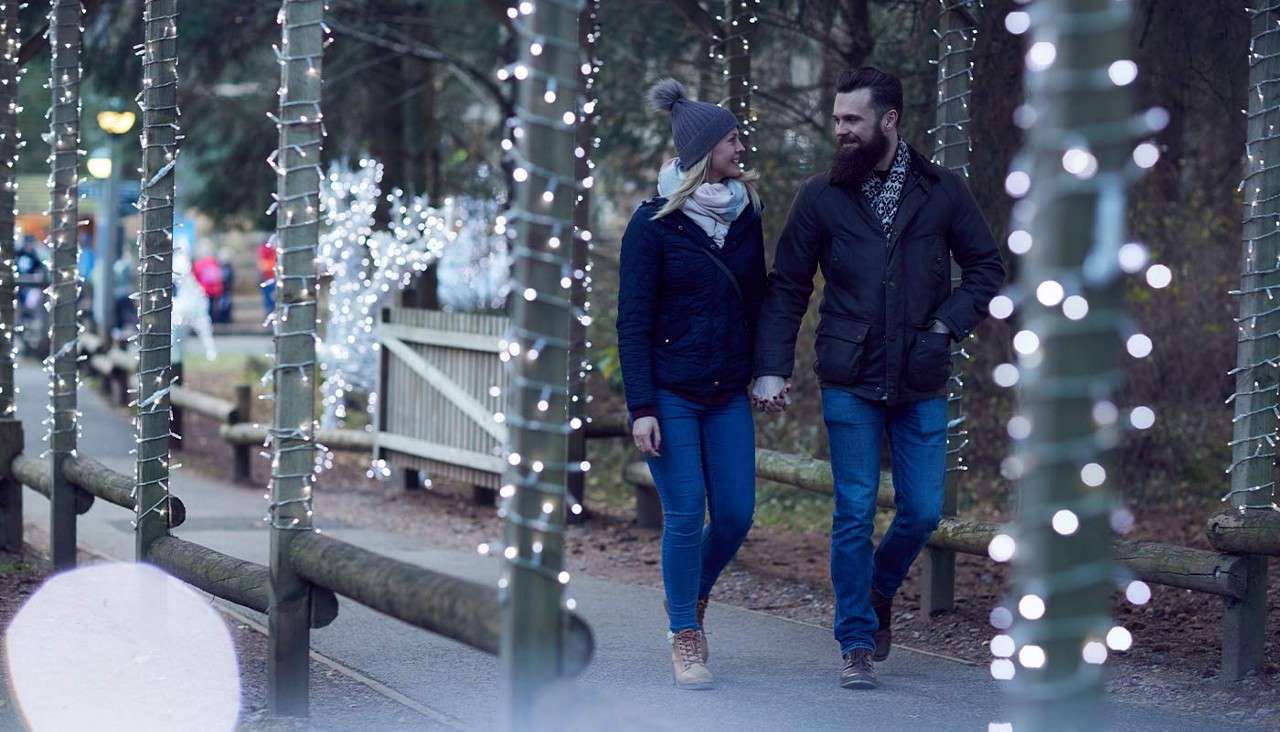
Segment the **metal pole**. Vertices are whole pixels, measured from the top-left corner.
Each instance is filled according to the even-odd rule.
[[[1033,244],[1024,256],[1018,283],[1023,329],[1013,339],[1019,358],[1019,410],[1010,421],[1009,432],[1021,441],[1013,459],[1019,472],[1019,510],[1014,532],[1013,629],[991,642],[997,658],[991,670],[998,678],[1013,677],[1016,700],[1014,730],[1106,730],[1102,680],[1112,622],[1109,616],[1114,580],[1106,451],[1120,439],[1111,396],[1122,379],[1123,276],[1117,256],[1124,239],[1126,192],[1136,170],[1131,160],[1135,132],[1127,88],[1113,80],[1128,54],[1129,7],[1113,0],[1042,0],[1029,8],[1033,29],[1025,76],[1027,99],[1019,118],[1028,131],[1026,146],[1005,186],[1016,199],[1012,227]]]
[[[319,229],[322,129],[321,80],[324,39],[324,0],[284,0],[278,18],[284,30],[277,57],[281,68],[280,106],[277,119],[280,143],[272,161],[279,181],[274,208],[277,218],[277,302],[273,316],[275,361],[272,371],[274,414],[271,436],[273,455],[270,497],[271,543],[270,554],[271,592],[268,682],[272,713],[281,716],[306,716],[309,705],[308,676],[309,666],[310,594],[308,583],[296,574],[288,554],[294,536],[312,529],[311,494],[314,472],[315,391],[317,373],[315,357],[317,286],[315,259]]]
[[[1274,490],[1276,478],[1277,394],[1276,362],[1280,355],[1280,344],[1274,335],[1280,330],[1280,314],[1274,312],[1273,288],[1280,288],[1280,273],[1274,271],[1280,248],[1274,221],[1280,208],[1274,197],[1280,192],[1280,172],[1267,159],[1280,153],[1280,142],[1272,133],[1280,118],[1274,107],[1280,103],[1280,41],[1274,33],[1280,21],[1280,9],[1275,2],[1261,0],[1251,12],[1250,68],[1247,119],[1246,173],[1242,186],[1244,201],[1240,288],[1234,292],[1239,300],[1236,368],[1231,372],[1235,380],[1231,475],[1229,502],[1238,512],[1274,510]],[[1225,601],[1222,671],[1225,679],[1234,680],[1260,667],[1264,659],[1268,565],[1264,556],[1249,557],[1249,590],[1245,599]]]
[[[138,237],[138,368],[137,372],[135,497],[136,501],[136,557],[144,561],[152,542],[168,534],[170,437],[171,427],[170,389],[175,380],[171,352],[175,168],[179,150],[177,84],[177,0],[147,0],[144,10],[143,80],[141,98],[143,125],[141,136],[143,164],[139,203],[143,222]],[[114,261],[103,258],[99,264],[108,272]],[[99,279],[110,288],[109,276]],[[104,296],[104,312],[111,309]],[[113,253],[109,245],[103,255]],[[107,217],[114,227],[114,216]],[[107,241],[114,239],[114,229]]]
[[[77,267],[79,246],[77,233],[80,102],[81,3],[77,0],[54,0],[50,9],[48,35],[51,52],[51,76],[52,106],[50,118],[51,208],[50,250],[52,282],[47,291],[50,310],[50,354],[45,364],[50,377],[51,416],[49,434],[51,482],[50,554],[55,569],[72,568],[76,562],[76,489],[64,478],[62,462],[76,452],[77,438],[78,335],[77,304],[80,287]]]
[[[96,248],[93,305],[95,320],[104,343],[111,343],[115,315],[114,302],[114,265],[121,255],[121,245],[119,231],[119,210],[121,169],[122,161],[120,136],[111,134],[109,141],[111,172],[105,183],[105,191],[99,203],[103,210],[100,217],[101,227],[97,234],[99,244]]]
[[[938,69],[936,123],[930,133],[934,138],[933,162],[967,178],[972,143],[969,131],[970,116],[968,106],[972,83],[972,56],[976,35],[976,0],[943,0],[938,32]],[[953,353],[954,372],[949,381],[946,480],[942,511],[944,516],[954,516],[957,510],[959,482],[964,471],[963,450],[969,439],[963,406],[964,368],[968,355],[962,344],[957,344]],[[955,587],[955,552],[928,547],[922,564],[921,595],[922,611],[929,616],[954,609]],[[960,267],[953,262],[951,272],[953,286],[959,284],[961,273]]]
[[[540,691],[555,678],[560,663],[564,617],[561,601],[564,580],[562,549],[567,497],[566,484],[567,461],[570,324],[572,317],[572,245],[576,183],[574,160],[577,95],[581,93],[580,57],[576,26],[580,4],[559,0],[544,0],[521,5],[530,11],[513,21],[520,35],[520,56],[513,73],[520,80],[516,122],[513,178],[516,184],[516,205],[509,218],[516,223],[518,235],[514,242],[512,327],[507,339],[508,390],[505,412],[509,435],[501,515],[506,518],[503,574],[498,584],[503,610],[500,661],[503,694],[502,715],[506,729],[530,728],[529,714]]]

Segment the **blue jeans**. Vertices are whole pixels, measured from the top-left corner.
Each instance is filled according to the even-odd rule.
[[[943,498],[946,452],[947,402],[941,397],[892,406],[862,398],[848,391],[824,387],[822,393],[824,418],[828,429],[835,495],[831,551],[831,575],[836,598],[834,632],[844,654],[856,648],[873,649],[878,622],[870,603],[870,589],[892,598],[939,521]],[[880,445],[887,426],[890,441],[896,515],[873,555],[872,544],[877,491],[880,475]]]
[[[657,390],[657,407],[661,440],[658,458],[646,458],[662,504],[664,521],[661,547],[662,571],[671,632],[699,627],[696,618],[696,600],[708,597],[717,578],[739,548],[751,525],[755,501],[755,452],[753,419],[746,393],[737,396],[724,407],[710,407],[683,398],[667,390]],[[709,511],[710,519],[704,526],[704,514]]]

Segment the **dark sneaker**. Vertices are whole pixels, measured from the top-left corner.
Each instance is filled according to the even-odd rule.
[[[847,689],[873,689],[879,687],[871,657],[873,653],[867,649],[857,648],[843,655],[843,665],[840,677],[840,685]]]
[[[871,604],[878,621],[878,628],[873,637],[875,645],[873,660],[878,662],[886,660],[890,654],[892,639],[891,617],[892,605],[892,598],[884,596],[874,589],[871,592]]]

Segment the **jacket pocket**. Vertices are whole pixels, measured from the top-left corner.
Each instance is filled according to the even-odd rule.
[[[921,392],[932,392],[941,389],[946,383],[951,371],[950,335],[943,333],[938,333],[928,330],[917,330],[908,354],[905,375],[907,383],[913,390]]]
[[[870,327],[867,323],[829,314],[823,314],[817,332],[815,347],[817,358],[815,369],[822,382],[851,385],[856,383],[860,371],[865,342]]]

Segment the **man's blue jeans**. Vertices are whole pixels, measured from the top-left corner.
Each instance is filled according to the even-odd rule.
[[[745,392],[723,407],[706,406],[661,389],[656,393],[660,434],[660,457],[647,459],[663,507],[662,570],[671,632],[697,628],[696,600],[707,597],[719,575],[738,550],[751,525],[755,502],[755,451],[753,418]],[[709,521],[704,527],[704,515],[709,512]]]
[[[835,492],[831,553],[831,575],[836,598],[834,632],[844,654],[856,648],[874,649],[873,636],[879,625],[869,600],[872,587],[885,597],[893,597],[939,520],[943,499],[946,452],[947,402],[941,397],[891,407],[842,390],[825,387],[822,391],[824,417],[828,431]],[[873,555],[872,537],[880,472],[880,445],[886,427],[890,441],[896,516]]]

